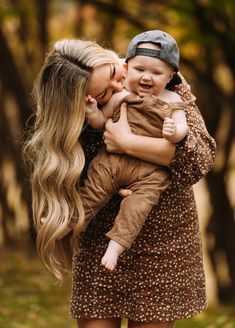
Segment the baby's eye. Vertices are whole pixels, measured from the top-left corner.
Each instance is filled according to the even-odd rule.
[[[141,72],[145,71],[144,70],[140,68],[136,68],[137,71]]]

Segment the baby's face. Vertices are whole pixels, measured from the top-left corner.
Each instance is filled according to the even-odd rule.
[[[174,72],[174,68],[170,65],[162,60],[161,59],[148,56],[138,55],[128,60],[127,71],[127,80],[129,88],[140,96],[142,97],[148,94],[152,94],[158,96],[165,88],[168,82],[172,79]],[[158,50],[160,48],[154,44],[148,43],[142,43],[139,47],[154,49]]]

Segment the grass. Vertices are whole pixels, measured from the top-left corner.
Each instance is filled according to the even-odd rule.
[[[11,250],[2,249],[0,252],[1,259],[0,272],[0,328],[76,328],[76,324],[75,320],[70,318],[68,312],[69,306],[70,286],[71,282],[69,278],[62,286],[58,285],[44,267],[33,250],[18,248],[12,248]],[[193,318],[183,320],[177,323],[175,328],[235,328],[235,309],[231,307],[221,308],[214,310],[209,310]],[[127,327],[126,321],[123,321],[123,328]]]
[[[13,250],[1,251],[1,261],[2,263],[0,271],[1,279],[0,283],[1,295],[0,300],[3,304],[0,307],[0,328],[42,328],[47,327],[54,328],[76,327],[75,321],[68,316],[69,298],[70,283],[69,279],[61,286],[57,285],[52,277],[46,270],[37,256],[34,251],[11,249]]]

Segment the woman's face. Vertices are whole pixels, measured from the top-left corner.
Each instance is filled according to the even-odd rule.
[[[109,100],[113,93],[119,92],[123,90],[124,71],[123,66],[117,63],[115,64],[106,64],[95,68],[92,73],[89,83],[88,90],[89,95],[96,99],[97,103],[101,105],[106,103]]]

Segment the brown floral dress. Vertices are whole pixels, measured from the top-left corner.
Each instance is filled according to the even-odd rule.
[[[117,268],[111,273],[107,272],[100,264],[101,260],[109,241],[105,234],[112,227],[119,208],[120,196],[115,196],[104,209],[102,209],[80,238],[81,251],[73,257],[73,278],[70,313],[73,318],[128,318],[135,321],[151,322],[163,322],[176,320],[195,315],[206,308],[205,281],[202,260],[202,253],[198,219],[192,185],[205,175],[211,167],[215,156],[215,142],[208,133],[201,115],[196,106],[188,85],[182,83],[176,90],[187,103],[186,113],[189,129],[187,137],[177,145],[175,156],[169,166],[172,183],[168,189],[162,194],[158,203],[152,210],[141,231],[131,248],[123,253],[119,258]],[[85,151],[87,165],[95,155],[102,144],[102,134],[88,127],[84,130],[81,140]]]

